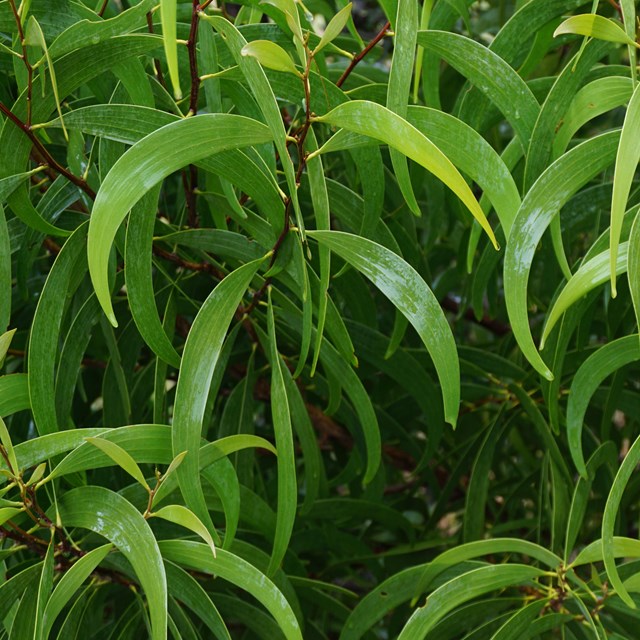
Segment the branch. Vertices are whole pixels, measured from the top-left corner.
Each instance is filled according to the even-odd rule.
[[[0,101],[0,109],[30,140],[34,146],[41,155],[49,167],[53,168],[57,173],[61,174],[87,194],[93,201],[97,195],[84,179],[75,175],[57,162],[38,138],[29,125],[23,122],[8,108]]]
[[[390,23],[388,20],[380,31],[361,52],[354,56],[349,65],[342,75],[336,83],[336,87],[341,87],[346,80],[357,65],[373,48],[377,43],[383,39],[390,27]]]

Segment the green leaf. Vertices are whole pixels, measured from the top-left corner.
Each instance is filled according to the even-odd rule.
[[[531,266],[538,243],[555,215],[572,195],[610,164],[617,148],[619,137],[618,132],[610,132],[589,140],[572,149],[549,166],[526,195],[516,216],[505,254],[504,273],[505,300],[513,332],[523,353],[532,366],[548,380],[553,380],[553,374],[536,349],[531,332],[527,310],[527,287]]]
[[[637,143],[637,133],[640,128],[640,89],[636,86],[628,107],[623,126],[616,158],[611,209],[610,242],[610,263],[611,293],[612,297],[617,297],[616,276],[617,260],[622,223],[629,195],[640,157],[640,149]]]
[[[289,545],[297,509],[297,489],[295,456],[289,402],[282,369],[283,365],[277,347],[274,316],[270,289],[268,295],[268,330],[270,351],[269,355],[272,369],[271,380],[271,408],[272,420],[278,454],[278,488],[276,529],[273,550],[267,571],[267,575],[272,575],[280,566]]]
[[[47,638],[56,619],[80,587],[107,555],[113,547],[112,543],[108,543],[90,551],[79,559],[64,573],[47,602],[43,617],[43,637]]]
[[[3,419],[0,416],[0,441],[10,464],[11,464],[11,470],[14,474],[18,474],[20,470],[15,453],[9,432]]]
[[[519,586],[544,575],[544,571],[525,565],[509,564],[482,567],[463,574],[444,584],[429,595],[426,602],[423,606],[416,609],[398,636],[398,640],[422,640],[431,629],[450,612],[462,603],[489,592],[498,590],[510,586]]]
[[[256,40],[248,43],[242,47],[241,54],[244,56],[250,56],[256,58],[261,65],[266,68],[296,75],[301,78],[303,76],[296,68],[288,53],[274,42],[263,40]]]
[[[554,326],[567,309],[594,289],[607,281],[610,274],[610,251],[606,250],[581,265],[579,269],[572,276],[558,296],[546,317],[546,321],[540,341],[540,350],[544,348],[545,342]],[[624,273],[627,269],[628,253],[628,243],[622,243],[619,247],[619,251],[617,257],[616,274]]]
[[[627,268],[627,274],[632,302],[634,307],[637,323],[640,327],[640,209],[635,218],[629,237],[629,245]]]
[[[567,410],[567,437],[572,458],[577,469],[582,476],[586,477],[587,473],[582,450],[581,437],[585,413],[594,392],[607,377],[625,365],[640,359],[640,342],[637,334],[615,340],[605,345],[588,357],[578,370],[572,381]]]
[[[640,438],[638,438],[629,450],[622,463],[617,473],[606,501],[602,523],[602,556],[608,577],[618,596],[632,609],[636,609],[636,604],[629,594],[620,577],[615,563],[614,542],[614,532],[616,520],[624,491],[640,460]],[[637,344],[637,336],[634,337]]]
[[[31,45],[40,47],[43,51],[46,59],[49,70],[54,97],[63,132],[66,140],[68,141],[68,134],[64,124],[61,108],[57,82],[53,64],[46,42],[43,31],[35,17],[31,15],[28,20],[25,32],[25,43]],[[41,70],[42,75],[45,70]]]
[[[210,573],[230,582],[246,591],[258,600],[268,610],[278,623],[285,636],[289,640],[302,640],[300,627],[290,605],[284,596],[267,576],[240,557],[222,549],[218,550],[216,558],[213,558],[208,547],[204,544],[181,540],[172,540],[159,542],[163,557],[188,569]]]
[[[24,512],[24,508],[10,507],[2,507],[0,510],[0,526],[5,525],[3,524],[12,519],[16,516]]]
[[[164,49],[175,99],[182,100],[182,91],[180,85],[177,48],[177,0],[160,0],[160,7]]]
[[[123,449],[118,445],[111,441],[97,437],[87,437],[85,440],[105,453],[118,465],[122,468],[146,489],[150,492],[150,488],[140,468],[133,458]]]
[[[216,552],[214,542],[208,530],[192,511],[181,505],[168,505],[150,514],[150,517],[158,517],[174,523],[186,528],[192,531],[202,538],[209,546],[215,558]]]
[[[142,139],[121,156],[103,181],[95,201],[89,226],[87,248],[90,272],[96,293],[102,307],[113,325],[117,325],[111,302],[107,278],[107,265],[113,239],[120,224],[130,210],[154,185],[174,171],[218,152],[268,141],[272,139],[266,126],[258,122],[241,116],[223,114],[207,114],[184,119],[165,126]]]
[[[313,51],[314,55],[320,52],[324,47],[335,39],[342,31],[351,17],[352,3],[350,2],[345,6],[336,14],[332,18],[326,27],[318,44]]]
[[[325,115],[317,118],[317,120],[377,139],[388,144],[420,164],[448,186],[462,201],[486,232],[497,250],[497,242],[485,215],[466,182],[452,163],[437,146],[405,120],[384,107],[368,101],[352,101],[340,105]],[[317,153],[323,152],[321,148]]]
[[[387,249],[367,239],[341,232],[331,231],[312,231],[309,235],[330,248],[372,281],[409,320],[420,336],[434,362],[441,386],[444,400],[446,421],[455,427],[459,408],[460,396],[459,368],[456,346],[449,325],[439,304],[433,293],[417,272],[401,258]]]
[[[527,150],[540,109],[539,105],[528,86],[512,67],[499,54],[471,39],[454,33],[434,30],[418,32],[417,41],[419,45],[443,58],[461,73],[497,106],[511,125],[519,138],[523,149]]]
[[[200,308],[191,328],[185,345],[175,397],[172,436],[173,456],[185,451],[189,453],[175,472],[187,506],[202,520],[209,530],[214,530],[205,503],[199,474],[200,438],[210,384],[229,325],[245,292],[262,261],[257,260],[240,267],[224,278],[215,288]]]
[[[601,40],[638,46],[617,23],[612,20],[596,14],[583,14],[569,17],[557,27],[554,33],[554,37],[566,34],[573,34],[586,36]]]
[[[68,491],[58,498],[57,505],[61,520],[66,527],[78,527],[91,530],[112,542],[130,563],[142,587],[147,599],[151,623],[151,640],[167,640],[167,589],[165,572],[157,543],[147,523],[142,516],[129,502],[119,495],[105,488],[94,486],[85,486]]]
[[[5,360],[6,355],[11,343],[13,336],[15,335],[16,329],[13,329],[0,335],[0,368]]]

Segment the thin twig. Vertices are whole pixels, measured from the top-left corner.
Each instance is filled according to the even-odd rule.
[[[48,166],[54,169],[57,173],[61,174],[87,194],[91,199],[95,200],[96,194],[84,179],[75,175],[56,161],[46,148],[40,141],[29,125],[21,121],[10,109],[0,102],[0,109],[18,128],[24,132],[42,156]]]
[[[27,92],[26,96],[27,106],[27,116],[26,121],[28,126],[31,126],[32,102],[33,68],[28,59],[28,49],[26,43],[25,36],[19,13],[14,0],[9,0],[9,2],[16,24],[22,49],[22,56],[21,56],[27,72]]]
[[[98,15],[101,17],[103,17],[104,13],[105,12],[108,5],[109,0],[103,0],[103,3],[99,11],[98,10]]]
[[[390,27],[390,23],[388,20],[380,31],[369,43],[363,50],[352,58],[349,65],[342,75],[336,83],[336,87],[341,87],[346,80],[357,65],[373,48],[379,41],[383,39]]]

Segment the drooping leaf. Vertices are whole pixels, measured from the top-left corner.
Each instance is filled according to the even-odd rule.
[[[117,464],[121,467],[147,490],[150,491],[150,488],[140,468],[133,458],[123,449],[115,443],[105,439],[93,437],[88,437],[85,440],[105,453]]]
[[[208,530],[192,511],[181,505],[168,505],[150,514],[150,517],[158,517],[191,530],[203,539],[209,546],[214,556],[216,556],[216,549],[212,538]]]
[[[243,46],[241,52],[243,56],[250,56],[254,58],[264,67],[270,69],[300,76],[302,75],[296,68],[292,60],[285,50],[274,42],[263,40],[256,40],[250,42]]]
[[[398,256],[387,249],[369,240],[342,232],[330,231],[315,231],[308,234],[319,242],[327,246],[370,279],[408,319],[417,331],[430,354],[434,362],[442,388],[445,407],[445,418],[453,427],[456,423],[459,401],[459,368],[456,347],[447,321],[433,293],[415,270]]]
[[[174,171],[217,152],[268,141],[271,137],[267,128],[256,121],[239,116],[223,114],[207,114],[181,120],[166,126],[148,135],[121,156],[102,183],[93,208],[89,229],[87,246],[89,269],[99,301],[112,324],[117,325],[110,298],[106,269],[112,241],[120,224],[132,207],[155,184]]]

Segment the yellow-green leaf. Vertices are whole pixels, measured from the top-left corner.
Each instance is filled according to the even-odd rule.
[[[127,451],[115,443],[101,438],[93,437],[84,438],[89,443],[101,450],[128,473],[146,489],[150,490],[149,486],[139,466]]]
[[[559,25],[554,34],[554,38],[560,35],[571,34],[586,36],[601,40],[638,46],[625,32],[617,23],[612,20],[596,14],[581,14],[569,18]]]
[[[296,68],[293,62],[285,50],[274,42],[263,40],[257,40],[248,43],[243,47],[241,52],[243,56],[251,56],[257,59],[260,64],[264,67],[272,70],[295,74],[301,77],[301,73]]]
[[[158,517],[182,526],[192,531],[202,538],[210,547],[215,558],[216,555],[216,549],[212,538],[209,532],[205,526],[195,514],[187,508],[181,505],[169,505],[162,508],[158,511],[151,514],[152,517]]]
[[[419,163],[449,187],[460,199],[478,221],[489,237],[495,248],[499,249],[498,243],[485,215],[467,183],[448,157],[428,138],[404,119],[381,105],[367,101],[355,100],[340,105],[317,120],[377,139],[398,150],[409,158]],[[325,150],[321,148],[317,153],[321,153]]]
[[[349,3],[336,14],[331,20],[325,29],[320,41],[314,51],[314,54],[319,52],[328,44],[334,40],[342,31],[346,25],[351,14],[352,3]]]
[[[160,4],[161,10],[161,20],[163,36],[163,41],[169,74],[172,84],[175,98],[178,100],[182,98],[182,93],[180,85],[177,50],[177,0],[161,0]]]
[[[12,468],[11,471],[14,473],[18,473],[19,468],[9,433],[5,423],[0,416],[0,441],[5,450],[7,457]]]

